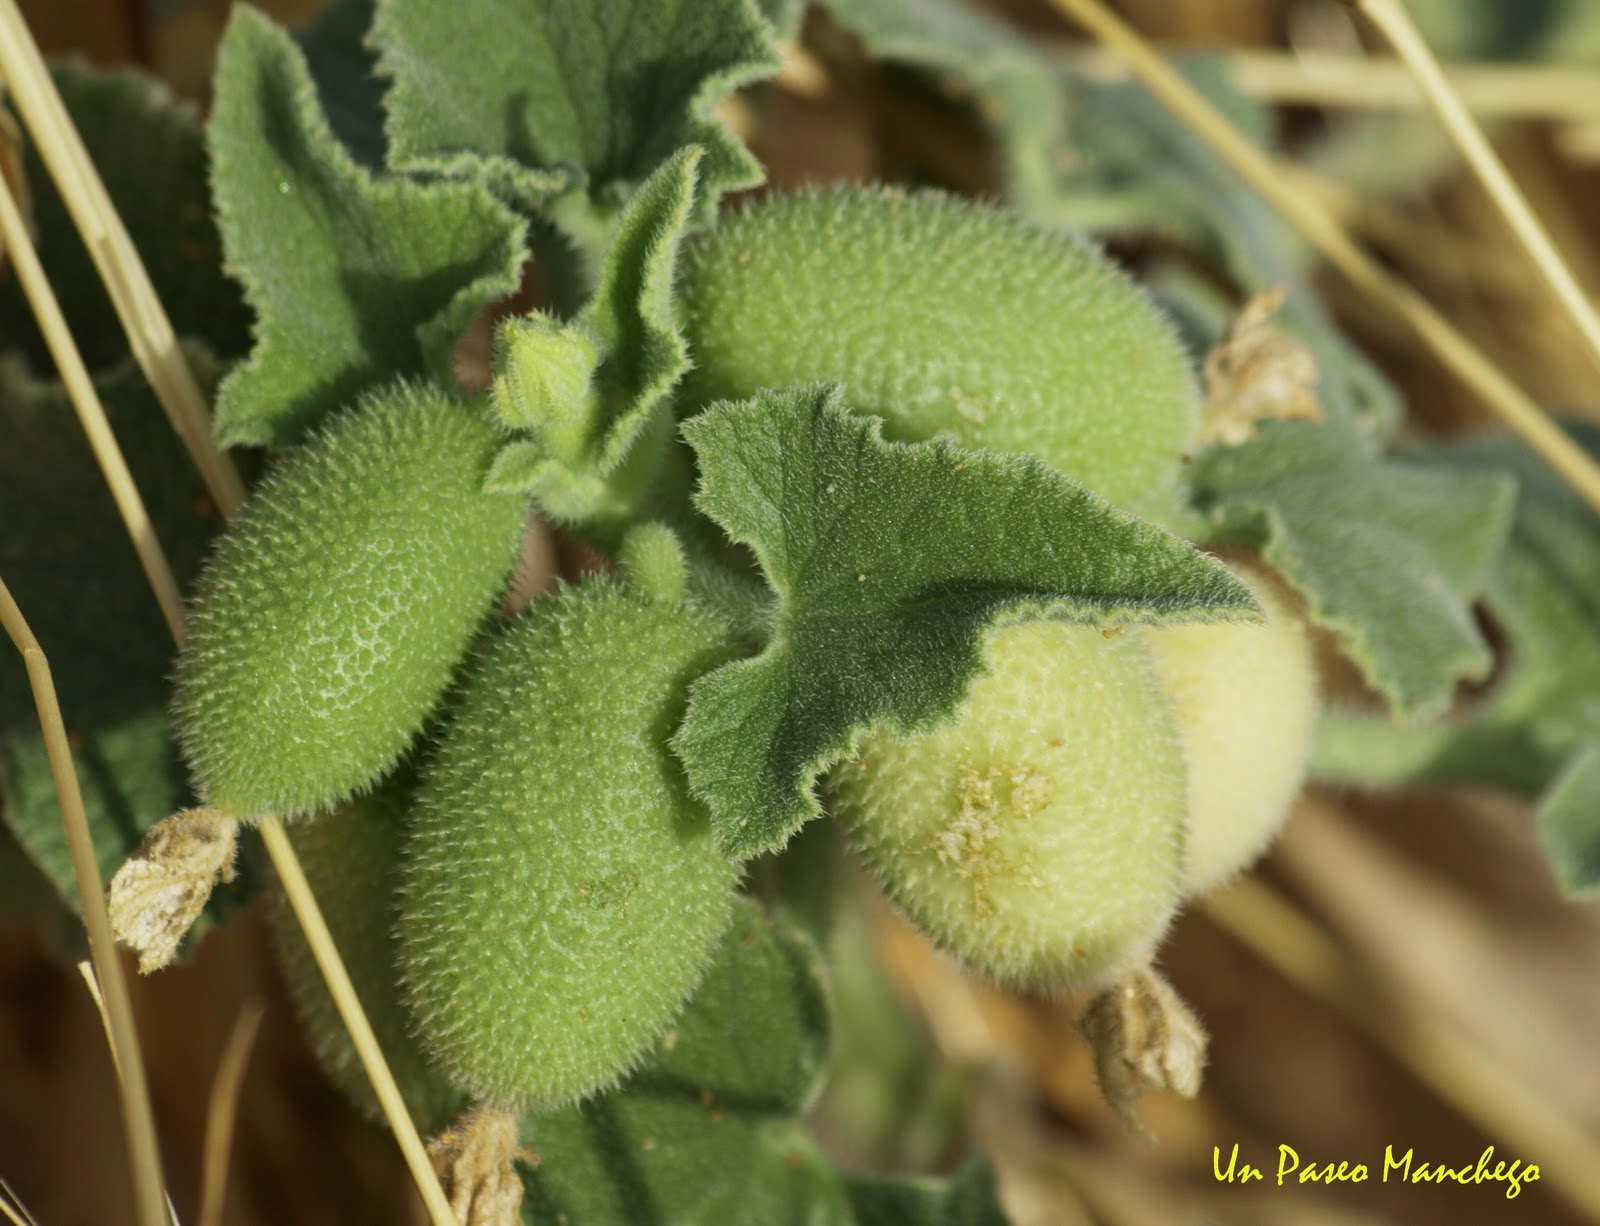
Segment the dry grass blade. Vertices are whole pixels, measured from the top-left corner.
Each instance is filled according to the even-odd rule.
[[[210,438],[206,411],[142,267],[55,92],[13,0],[0,0],[0,63],[46,157],[63,146],[75,151],[72,158],[51,164],[65,198],[88,214],[73,212],[112,296],[120,304],[134,302],[132,319],[143,322],[142,330],[123,318],[137,353],[155,337],[159,357],[163,334],[182,371],[175,373],[170,362],[145,369],[162,400],[185,380],[195,396],[173,415],[176,428],[226,516],[231,519],[242,504],[242,486]],[[11,197],[0,190],[0,232],[15,261],[33,307],[134,541],[177,644],[183,642],[183,602],[100,404]],[[399,1095],[309,889],[289,890],[290,900],[355,1041],[428,1208],[438,1226],[455,1226],[414,1124]],[[305,883],[295,853],[275,822],[263,823],[263,835],[280,877]],[[103,889],[95,874],[94,904],[105,920]],[[106,927],[107,948],[115,951]]]
[[[1206,914],[1283,976],[1390,1053],[1433,1092],[1489,1135],[1503,1138],[1520,1154],[1536,1157],[1541,1175],[1590,1216],[1600,1220],[1600,1143],[1515,1078],[1475,1044],[1442,1025],[1404,994],[1382,992],[1308,918],[1261,882],[1248,878],[1212,896],[1205,906]]]
[[[1515,433],[1595,510],[1600,513],[1600,468],[1530,397],[1415,290],[1394,278],[1354,242],[1322,205],[1298,192],[1272,158],[1253,144],[1139,36],[1095,0],[1049,0],[1052,7],[1087,29],[1126,59],[1135,76],[1311,242],[1331,264],[1379,307],[1410,328],[1417,340],[1442,364],[1457,375]]]
[[[0,579],[0,622],[24,658],[63,818],[96,977],[103,990],[112,1049],[120,1070],[119,1087],[135,1195],[135,1219],[139,1226],[165,1226],[168,1220],[161,1166],[148,1087],[139,1050],[128,989],[111,933],[100,876],[69,745],[47,659],[4,583]]]
[[[42,267],[30,243],[24,219],[8,188],[0,181],[0,241],[8,253],[119,510],[149,582],[175,639],[181,643],[183,634],[183,600],[140,495],[107,422],[103,408]]]
[[[1265,101],[1286,105],[1308,105],[1344,109],[1414,109],[1426,104],[1426,97],[1403,62],[1395,59],[1332,53],[1298,52],[1250,48],[1223,52],[1221,59],[1235,87]],[[1449,80],[1470,112],[1479,116],[1582,123],[1600,120],[1600,72],[1579,66],[1452,63],[1448,70]],[[1075,45],[1062,48],[1062,56],[1075,66],[1104,80],[1126,77],[1127,67],[1102,49],[1085,51]]]
[[[1440,67],[1400,0],[1349,0],[1378,27],[1404,61],[1468,163],[1497,206],[1547,286],[1576,325],[1596,361],[1600,365],[1600,318],[1507,170]]]
[[[15,0],[0,0],[0,71],[103,280],[138,361],[174,427],[194,461],[218,507],[231,516],[243,502],[243,486],[236,469],[211,439],[206,403],[142,263],[70,119]]]
[[[112,1034],[110,1020],[100,988],[91,963],[87,961],[80,961],[76,965],[88,993],[95,1006],[102,1023],[113,1063],[113,1069],[118,1079],[122,1076],[120,1061]]]
[[[200,1205],[197,1226],[222,1226],[230,1154],[244,1076],[265,1009],[261,1004],[253,1003],[241,1011],[229,1036],[217,1069],[208,1103],[202,1164]]]
[[[435,1226],[459,1226],[382,1053],[291,844],[278,819],[269,816],[259,823],[262,838],[282,885],[391,1127]]]
[[[5,1179],[0,1176],[0,1211],[13,1226],[40,1226],[37,1221],[22,1203]]]

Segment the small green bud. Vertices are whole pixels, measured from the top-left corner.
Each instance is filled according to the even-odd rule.
[[[493,393],[494,408],[503,422],[513,430],[532,430],[551,456],[573,465],[582,460],[589,445],[594,416],[591,410],[592,381],[600,359],[596,344],[580,329],[538,313],[502,321],[496,334]]]
[[[632,528],[623,539],[616,559],[620,570],[631,586],[655,600],[668,604],[679,604],[683,602],[687,581],[687,564],[682,546],[676,534],[665,524],[650,522]]]

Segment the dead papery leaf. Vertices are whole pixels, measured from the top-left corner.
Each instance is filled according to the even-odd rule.
[[[1097,1075],[1103,1096],[1134,1133],[1147,1135],[1132,1108],[1144,1089],[1170,1091],[1192,1099],[1199,1091],[1208,1041],[1206,1031],[1192,1011],[1165,980],[1151,968],[1143,968],[1090,1000],[1078,1022],[1078,1029],[1093,1050]]]
[[[519,1226],[520,1205],[524,1187],[514,1165],[520,1151],[516,1116],[509,1112],[482,1106],[463,1115],[456,1125],[446,1130],[429,1144],[429,1154],[453,1213],[463,1226]]]
[[[1286,299],[1287,289],[1281,286],[1256,294],[1246,301],[1222,342],[1208,353],[1203,367],[1207,398],[1201,421],[1201,441],[1237,445],[1255,437],[1255,422],[1266,419],[1322,421],[1323,414],[1314,390],[1319,374],[1312,354],[1301,342],[1277,328],[1271,320]]]
[[[107,903],[114,937],[138,954],[140,973],[149,974],[170,964],[181,941],[202,911],[217,881],[232,882],[238,822],[209,809],[186,810],[152,827],[143,844],[115,874],[108,889]]]

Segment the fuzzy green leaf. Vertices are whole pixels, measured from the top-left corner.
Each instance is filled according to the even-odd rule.
[[[1302,597],[1313,620],[1337,633],[1347,653],[1396,713],[1409,718],[1440,710],[1462,678],[1483,678],[1493,659],[1469,609],[1509,528],[1515,486],[1503,475],[1443,475],[1418,466],[1384,460],[1347,435],[1311,424],[1264,422],[1257,439],[1239,446],[1213,448],[1198,460],[1194,480],[1201,506],[1213,517],[1213,539],[1257,547]]]
[[[819,809],[813,783],[868,729],[886,724],[910,731],[952,714],[981,665],[982,634],[1002,613],[1039,613],[1099,625],[1255,616],[1253,598],[1222,566],[1154,527],[1123,514],[1053,469],[1020,455],[964,451],[942,440],[910,445],[884,442],[879,419],[848,414],[836,386],[812,385],[706,410],[683,427],[702,465],[699,506],[736,541],[751,547],[782,603],[772,641],[760,656],[724,666],[696,682],[676,745],[693,787],[710,805],[720,845],[727,854],[745,857],[778,847]]]
[[[1419,782],[1491,784],[1532,798],[1542,792],[1581,748],[1600,739],[1600,526],[1593,512],[1547,466],[1510,435],[1490,433],[1448,444],[1412,445],[1403,454],[1409,463],[1426,466],[1433,479],[1453,483],[1512,478],[1517,482],[1516,508],[1507,545],[1495,558],[1484,587],[1483,601],[1507,642],[1503,672],[1462,721],[1399,728],[1374,716],[1334,712],[1319,725],[1312,766],[1315,774],[1328,779],[1390,787]],[[1600,430],[1572,423],[1568,430],[1591,452],[1600,454]]]
[[[1600,742],[1588,746],[1574,757],[1541,799],[1536,816],[1540,843],[1564,891],[1571,897],[1585,899],[1600,896]]]
[[[725,1223],[757,1223],[768,1226],[1006,1226],[986,1163],[974,1159],[952,1180],[881,1180],[845,1175],[822,1155],[797,1119],[812,1104],[828,1054],[829,1005],[816,949],[799,933],[766,919],[755,904],[741,899],[715,961],[675,1026],[647,1062],[617,1089],[582,1105],[523,1120],[522,1139],[538,1156],[538,1165],[523,1165],[523,1222],[530,1226],[721,1226]]]
[[[530,432],[555,459],[574,469],[605,477],[620,466],[653,419],[666,412],[665,397],[689,366],[687,348],[672,314],[672,276],[677,249],[691,212],[701,151],[691,146],[670,158],[628,201],[606,255],[595,294],[570,324],[558,324],[541,316],[509,320],[501,327],[496,354],[496,406],[507,425]]]
[[[257,315],[256,344],[248,360],[224,381],[218,404],[218,433],[224,442],[289,444],[369,387],[397,376],[431,374],[452,382],[452,349],[478,310],[517,289],[525,253],[525,226],[477,184],[377,179],[358,166],[327,127],[304,57],[288,34],[243,5],[234,11],[219,56],[215,106],[208,129],[214,186],[228,266],[241,281]]]
[[[385,165],[384,119],[375,53],[364,42],[376,10],[377,0],[332,0],[309,25],[292,32],[305,57],[331,131],[360,165],[375,171]]]
[[[706,1223],[785,1219],[748,1216],[742,1207],[768,1183],[796,1116],[811,1101],[826,1058],[829,1022],[826,995],[814,950],[803,937],[769,923],[754,904],[741,900],[715,960],[678,1021],[647,1062],[615,1090],[578,1107],[526,1119],[522,1138],[541,1158],[537,1167],[524,1167],[524,1221],[545,1226],[637,1226],[642,1223]]]
[[[1516,480],[1516,511],[1507,546],[1497,557],[1486,586],[1484,601],[1509,640],[1508,669],[1485,706],[1496,722],[1525,724],[1538,730],[1538,739],[1563,757],[1584,741],[1600,737],[1600,519],[1546,464],[1508,434],[1486,434],[1461,442],[1414,450],[1414,457],[1435,467],[1443,480],[1464,481],[1489,473]],[[1569,432],[1589,452],[1600,456],[1600,429],[1570,423]]]
[[[591,0],[583,5],[540,0],[505,0],[467,5],[440,5],[430,0],[390,0],[380,9],[372,36],[383,72],[393,80],[386,101],[393,164],[475,179],[518,203],[542,206],[594,253],[603,249],[605,236],[630,193],[678,150],[693,143],[706,149],[705,191],[698,205],[698,220],[709,220],[722,193],[761,182],[760,165],[710,112],[718,100],[741,84],[777,71],[767,24],[750,0]]]
[[[529,434],[548,458],[526,484],[543,512],[565,525],[586,529],[627,519],[653,479],[672,426],[668,394],[689,368],[688,349],[674,321],[671,296],[674,259],[693,206],[702,151],[692,146],[670,157],[630,199],[611,239],[595,294],[574,320],[562,325],[541,315],[507,320],[497,336],[494,398],[503,422]],[[527,448],[526,442],[512,442],[507,450]]]
[[[994,1171],[983,1158],[972,1157],[949,1179],[887,1179],[856,1177],[849,1179],[848,1187],[858,1226],[1006,1226],[1009,1220],[999,1203]]]
[[[781,39],[792,39],[797,36],[806,5],[804,0],[757,0],[757,7],[772,26],[775,36]]]
[[[524,493],[540,486],[551,466],[542,449],[536,444],[526,441],[516,441],[506,445],[497,453],[484,481],[484,490],[493,493]]]
[[[153,824],[192,802],[167,721],[168,681],[175,647],[67,396],[59,383],[32,379],[15,356],[0,360],[0,524],[0,571],[48,658],[77,763],[79,780],[100,868],[108,878]],[[131,358],[97,382],[97,388],[180,584],[196,574],[207,543],[219,523],[201,484]],[[62,897],[75,906],[76,888],[55,790],[23,661],[8,647],[0,653],[0,816]]]
[[[249,348],[249,315],[237,288],[221,271],[221,243],[209,204],[203,134],[195,114],[154,77],[131,71],[102,73],[78,64],[57,64],[51,72],[62,99],[179,335],[199,337],[219,356],[230,359]],[[107,371],[129,353],[129,345],[95,267],[35,147],[26,146],[24,168],[33,194],[38,253],[89,370]],[[24,348],[35,373],[53,375],[56,369],[14,274],[0,274],[0,346]]]

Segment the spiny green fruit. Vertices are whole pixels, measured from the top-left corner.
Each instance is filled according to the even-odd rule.
[[[852,410],[883,416],[890,439],[917,441],[943,434],[966,446],[1030,453],[1120,505],[1157,514],[1164,509],[1197,426],[1197,392],[1181,343],[1151,302],[1096,249],[1058,230],[1036,226],[991,206],[939,193],[852,187],[774,196],[721,220],[686,245],[678,285],[682,322],[695,364],[682,399],[690,411],[716,399],[748,399],[757,389],[817,381],[842,381]]]
[[[1093,627],[1040,620],[1002,625],[986,640],[986,667],[951,721],[909,735],[884,730],[863,739],[855,758],[830,776],[831,810],[848,824],[854,840],[891,895],[933,939],[968,965],[999,981],[1044,990],[1100,987],[1151,952],[1180,899],[1186,790],[1179,730],[1139,635],[1107,637]]]
[[[423,1039],[456,1082],[492,1106],[548,1107],[590,1094],[614,1082],[661,1034],[693,988],[728,918],[738,868],[715,851],[707,810],[691,797],[668,740],[680,722],[690,682],[730,657],[721,624],[668,601],[653,601],[613,582],[597,580],[544,597],[499,634],[477,665],[419,790],[403,873],[402,970]]]
[[[416,1036],[399,988],[397,924],[399,913],[398,876],[408,791],[392,784],[310,821],[290,822],[285,827],[404,1101],[424,1134],[439,1131],[465,1104],[465,1095],[427,1058]],[[284,974],[318,1060],[333,1083],[371,1119],[382,1120],[382,1109],[281,885],[275,879],[269,891],[271,918]]]
[[[366,787],[392,767],[437,703],[515,565],[524,509],[520,497],[481,491],[499,436],[485,411],[432,389],[404,386],[390,389],[339,415],[278,465],[219,544],[202,576],[178,670],[176,708],[182,744],[204,803],[240,820],[321,810]]]
[[[1263,624],[1199,623],[1143,628],[1158,678],[1173,701],[1185,748],[1189,790],[1185,890],[1189,896],[1202,895],[1259,857],[1283,821],[1303,779],[1318,707],[1315,668],[1306,631],[1285,593],[1271,577],[1251,565],[1233,565],[1234,572],[1252,588],[1269,620]]]

